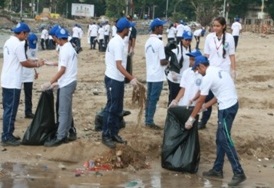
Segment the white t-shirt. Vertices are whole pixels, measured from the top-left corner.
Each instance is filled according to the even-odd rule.
[[[41,33],[41,39],[46,39],[44,40],[48,39],[49,36],[48,31],[47,29],[43,29]]]
[[[146,42],[145,47],[146,67],[146,78],[147,82],[160,82],[165,80],[165,71],[164,71],[166,66],[162,66],[159,61],[165,59],[165,56],[164,45],[163,41],[159,39],[157,35],[153,34],[151,34],[149,38]]]
[[[124,81],[125,76],[117,69],[117,62],[115,61],[122,61],[122,65],[125,69],[126,67],[126,61],[125,57],[126,57],[124,48],[125,44],[124,41],[120,35],[116,35],[116,36],[112,38],[108,44],[106,51],[105,57],[105,61],[106,67],[105,75],[110,78],[119,81]]]
[[[104,33],[105,31],[104,35],[109,35],[110,31],[110,25],[108,24],[107,23],[104,27]]]
[[[242,31],[242,25],[238,22],[234,22],[231,27],[232,31],[232,35],[235,36],[239,36],[240,34],[241,29]]]
[[[228,56],[236,54],[235,53],[235,45],[233,36],[229,33],[226,33],[225,40],[225,47],[223,47],[223,40],[223,36],[221,36],[221,40],[218,40],[218,39],[215,32],[208,34],[205,41],[204,50],[204,54],[208,54],[209,56],[209,61],[211,66],[215,66],[227,71],[230,72],[230,66],[231,64],[230,57]],[[223,48],[227,51],[226,52],[225,58],[223,58]]]
[[[22,82],[24,83],[29,82],[33,82],[35,77],[35,72],[34,68],[31,68],[23,67],[22,74]],[[32,60],[37,59],[37,49],[34,49],[28,48],[27,53],[28,59]]]
[[[183,50],[181,50],[181,44],[180,46],[179,44],[177,49],[173,49],[172,52],[176,54],[178,62],[178,64],[180,60],[183,55],[183,60],[184,60],[182,65],[183,65],[181,69],[180,68],[180,73],[177,73],[173,71],[170,71],[167,76],[167,79],[172,82],[175,83],[180,83],[181,78],[184,71],[188,69],[190,64],[189,57],[189,56],[185,55],[190,52],[189,49],[190,48],[184,48],[186,47],[182,46]],[[174,75],[175,74],[177,78],[177,81],[173,80],[172,75]]]
[[[66,67],[65,73],[59,78],[58,82],[59,88],[65,87],[66,86],[74,81],[78,80],[77,79],[77,65],[78,61],[77,58],[77,54],[70,42],[66,42],[63,46],[60,47],[58,65],[58,71],[60,70],[62,66],[65,67]]]
[[[112,37],[114,37],[117,33],[117,28],[114,24],[112,27]]]
[[[22,62],[26,61],[26,57],[24,47],[24,43],[20,41],[17,37],[13,36],[11,36],[5,43],[3,49],[3,63],[1,77],[1,85],[3,88],[16,89],[21,89],[22,81],[22,67],[23,67],[20,62]]]
[[[177,37],[182,37],[184,30],[184,26],[182,24],[178,24],[180,25],[177,25],[176,30],[177,31],[176,34]]]
[[[200,29],[196,29],[193,33],[194,36],[201,36],[202,31],[201,27]]]
[[[105,39],[104,38],[104,30],[101,26],[98,31],[99,36],[99,40]]]
[[[167,38],[175,38],[176,30],[176,28],[174,27],[170,27],[172,28],[168,28],[166,32],[167,32]]]
[[[202,81],[202,75],[197,72],[194,72],[191,67],[190,67],[183,72],[182,77],[180,83],[180,87],[184,88],[185,90],[184,95],[180,100],[178,104],[180,106],[185,106],[189,105],[189,101],[193,99],[198,91],[199,91]],[[195,101],[194,103],[190,105],[193,106],[195,106]]]
[[[208,95],[210,89],[212,91],[218,102],[218,106],[219,110],[223,110],[228,108],[236,104],[238,99],[235,86],[233,81],[229,73],[217,67],[211,66],[209,66],[206,71],[206,73],[204,77],[203,78],[202,83],[200,89],[201,93],[200,94],[204,96]]]
[[[190,27],[188,25],[184,25],[184,31],[189,32],[193,33],[192,32],[192,31]]]
[[[80,28],[76,26],[74,28],[73,26],[72,33],[72,37],[75,38],[81,38],[81,32],[82,32]]]
[[[89,36],[96,37],[97,37],[98,30],[98,26],[95,24],[91,24],[93,25],[89,25],[89,32],[88,30]]]

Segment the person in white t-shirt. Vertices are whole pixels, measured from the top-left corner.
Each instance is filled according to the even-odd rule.
[[[228,72],[218,67],[210,65],[208,59],[204,56],[199,56],[195,58],[195,63],[193,69],[197,70],[203,77],[202,83],[200,89],[200,95],[192,112],[190,116],[185,124],[185,129],[191,129],[195,120],[196,116],[202,108],[206,108],[213,105],[213,104],[218,103],[218,124],[216,136],[216,143],[217,147],[216,152],[216,158],[212,169],[203,173],[203,176],[210,177],[218,178],[223,179],[223,173],[224,159],[226,154],[232,168],[234,174],[232,180],[227,184],[230,186],[236,186],[245,181],[246,177],[244,171],[241,166],[234,144],[231,137],[231,131],[233,122],[237,114],[238,108],[238,99],[235,86],[233,80]],[[206,97],[211,89],[215,97],[210,101],[204,104]]]
[[[202,80],[202,75],[201,75],[195,70],[192,69],[193,66],[195,61],[195,57],[200,56],[202,55],[200,51],[198,50],[194,50],[190,53],[185,54],[190,57],[189,58],[189,68],[185,70],[182,74],[182,77],[180,81],[180,89],[177,95],[172,101],[169,106],[169,107],[173,107],[178,105],[181,106],[195,106],[196,103],[194,99],[196,95],[199,91]]]
[[[102,50],[104,39],[104,29],[102,25],[100,25],[99,28],[98,32],[99,46],[99,51],[104,51]]]
[[[172,52],[177,55],[176,56],[177,58],[175,62],[170,62],[170,70],[167,76],[167,78],[169,89],[168,106],[171,102],[177,95],[180,90],[180,83],[182,75],[185,70],[189,68],[190,60],[189,62],[189,57],[187,54],[191,52],[191,48],[192,34],[191,32],[187,32],[185,31],[182,36],[182,38],[181,42],[176,49],[173,49]],[[177,68],[177,72],[173,70],[171,66],[176,66],[173,64],[176,64],[179,69],[179,71]]]
[[[166,31],[167,35],[167,42],[171,42],[176,40],[176,36],[175,38],[176,32],[176,27],[175,29],[173,22],[172,25],[171,23],[169,27]]]
[[[52,85],[58,83],[58,125],[57,134],[52,140],[46,141],[44,145],[48,147],[57,146],[61,144],[66,143],[68,138],[69,132],[73,121],[72,108],[73,93],[75,92],[77,83],[77,66],[78,62],[77,58],[77,54],[71,43],[68,40],[68,35],[69,37],[68,31],[63,28],[61,28],[56,31],[55,36],[57,37],[60,47],[58,65],[58,72],[53,76],[49,82],[43,85],[44,90],[48,88],[52,87]]]
[[[236,77],[236,69],[235,50],[235,46],[233,36],[229,33],[226,32],[226,22],[225,18],[221,17],[218,17],[213,20],[213,28],[214,32],[208,34],[205,40],[204,51],[205,56],[209,58],[209,61],[211,66],[215,66],[220,68],[223,70],[228,72],[235,81]],[[212,108],[210,107],[205,111],[203,112],[201,120],[198,124],[199,124],[199,129],[202,129],[206,127],[207,122],[209,119],[211,115]],[[210,100],[214,97],[211,91],[207,97],[206,101]]]
[[[181,19],[179,23],[176,27],[176,37],[177,43],[178,45],[181,41],[184,30],[184,26],[183,23],[184,23]]]
[[[195,49],[199,49],[200,40],[202,33],[202,28],[200,27],[201,28],[197,28],[193,33],[194,37],[196,41],[196,45]]]
[[[156,108],[157,103],[159,99],[163,87],[163,83],[165,80],[165,69],[168,62],[166,59],[164,48],[164,43],[158,37],[158,35],[163,33],[163,26],[165,22],[157,18],[151,22],[150,27],[152,33],[149,38],[146,42],[145,47],[146,69],[147,92],[147,99],[145,113],[145,123],[146,127],[158,130],[162,129],[161,127],[155,124],[154,119]]]
[[[103,28],[104,28],[104,38],[105,46],[107,46],[109,41],[110,27],[109,23],[108,22],[107,20],[106,22]]]
[[[137,85],[137,79],[130,74],[126,70],[126,57],[124,47],[125,49],[125,44],[123,38],[128,36],[130,27],[132,27],[132,23],[125,17],[118,19],[116,26],[117,28],[117,35],[111,39],[107,47],[105,57],[105,63],[106,67],[105,74],[105,79],[104,79],[107,96],[107,101],[106,105],[104,109],[104,118],[102,134],[102,143],[110,148],[116,148],[116,143],[127,143],[119,135],[120,124],[120,120],[123,109],[124,89],[125,81],[124,83],[125,77],[129,80],[131,85]]]
[[[80,44],[80,40],[82,36],[83,33],[81,32],[83,32],[81,28],[80,28],[78,24],[75,24],[73,28],[72,29],[72,37],[71,42],[75,44],[76,46],[80,48],[81,47]]]
[[[232,31],[232,34],[234,39],[235,45],[235,50],[237,47],[240,33],[242,29],[242,24],[241,26],[240,20],[239,18],[235,18],[235,22],[233,23],[231,27]]]
[[[33,85],[34,79],[37,79],[38,78],[38,74],[36,69],[34,68],[29,68],[23,67],[22,74],[22,81],[24,89],[25,101],[25,118],[30,118],[31,120],[34,116],[34,114],[32,112],[32,95]],[[33,33],[29,33],[27,40],[28,41],[24,41],[25,45],[26,53],[28,59],[32,60],[36,60],[37,58],[37,44],[38,40],[37,36]]]
[[[16,117],[20,99],[20,95],[22,84],[22,71],[23,67],[27,67],[31,68],[43,66],[44,65],[44,61],[31,60],[26,58],[25,50],[23,41],[25,41],[30,31],[29,26],[23,22],[19,22],[16,27],[12,29],[14,35],[9,38],[5,43],[3,47],[3,63],[1,75],[2,98],[3,112],[3,130],[1,139],[4,146],[16,146],[20,145],[20,138],[13,135],[14,129],[15,129],[14,125]]]
[[[48,30],[44,27],[43,26],[42,30],[40,38],[41,36],[41,42],[40,42],[42,50],[48,49]]]
[[[116,22],[118,21],[114,21],[113,25],[111,29],[111,33],[112,37],[116,37],[115,36],[117,33]]]
[[[95,40],[98,34],[98,26],[94,21],[93,24],[89,25],[88,34],[90,37],[90,49],[96,49],[96,40]]]

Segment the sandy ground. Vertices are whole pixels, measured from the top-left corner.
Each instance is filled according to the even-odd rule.
[[[239,97],[240,108],[233,127],[232,133],[235,144],[241,159],[241,162],[249,180],[266,182],[274,186],[273,174],[274,170],[274,141],[273,137],[274,133],[274,105],[273,98],[274,86],[273,63],[274,55],[273,51],[274,47],[274,36],[261,37],[261,35],[244,32],[239,40],[239,45],[236,53],[237,69],[237,79],[236,84]],[[53,148],[49,148],[42,146],[29,146],[9,147],[3,148],[0,152],[0,157],[1,163],[10,162],[20,163],[28,165],[32,165],[47,164],[57,171],[62,163],[71,171],[78,167],[82,167],[85,161],[93,159],[93,160],[110,152],[108,148],[100,143],[101,134],[94,131],[94,121],[96,113],[105,105],[106,99],[103,81],[105,68],[104,61],[104,53],[89,49],[86,38],[82,39],[83,52],[80,53],[78,59],[79,63],[78,82],[77,90],[74,96],[73,109],[75,123],[78,133],[78,139],[76,141]],[[124,108],[130,110],[132,114],[125,118],[126,124],[126,128],[120,131],[121,136],[127,140],[129,148],[132,148],[142,155],[146,157],[146,163],[153,171],[163,171],[160,166],[160,153],[163,132],[151,130],[144,128],[143,123],[140,127],[136,126],[138,109],[131,106],[132,87],[128,85],[125,90]],[[215,158],[215,139],[217,107],[214,107],[212,116],[205,130],[199,131],[201,151],[200,171],[196,174],[201,175],[202,171],[210,168]],[[144,45],[148,36],[144,35],[137,38],[136,51],[134,58],[134,75],[140,80],[145,80],[145,72]],[[40,85],[50,80],[57,70],[56,67],[45,66],[39,69],[39,79],[35,81],[34,87],[33,106],[34,113],[41,93],[40,90]],[[168,94],[167,86],[165,83],[157,109],[155,116],[156,123],[164,127]],[[24,118],[24,98],[22,93],[21,101],[15,125],[15,135],[22,137],[31,120]],[[39,57],[53,60],[57,60],[57,55],[55,51],[39,51]],[[59,172],[66,177],[68,182],[71,182],[68,170]],[[228,165],[226,172],[231,178],[231,170]],[[138,169],[138,165],[134,164],[130,165],[133,169]],[[203,46],[204,39],[203,37],[201,47]],[[191,46],[195,46],[194,40]],[[0,109],[0,114],[2,114],[2,109]],[[93,94],[96,91],[98,95]],[[226,165],[230,162],[226,161]]]

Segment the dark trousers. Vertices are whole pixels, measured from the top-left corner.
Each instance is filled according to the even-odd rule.
[[[42,38],[40,42],[42,50],[45,50],[45,40],[43,39]]]
[[[181,38],[183,37],[176,37],[176,41],[178,45],[181,41],[183,39]]]
[[[80,39],[76,37],[73,37],[71,40],[71,42],[75,44],[77,47],[81,47],[80,44]]]
[[[208,107],[210,108],[207,108],[207,110],[203,112],[201,121],[202,123],[202,124],[206,125],[207,122],[210,118],[212,110],[212,107]],[[211,90],[210,89],[209,93],[206,98],[205,103],[209,101],[214,98],[214,96]]]
[[[196,41],[196,45],[195,49],[199,49],[200,37],[201,36],[194,36]]]
[[[175,38],[168,38],[168,42],[172,42],[175,41]]]
[[[2,88],[2,96],[3,114],[3,127],[2,138],[2,142],[11,139],[12,136],[14,131],[14,124],[16,117],[18,109],[20,97],[20,94],[21,90],[19,89],[12,89]]]
[[[237,103],[231,107],[228,108],[223,110],[218,110],[218,126],[216,136],[216,143],[217,147],[216,154],[216,158],[213,169],[217,171],[221,171],[223,170],[224,160],[225,155],[227,155],[227,157],[232,167],[234,175],[235,174],[242,174],[244,173],[240,163],[239,164],[239,159],[233,142],[231,138],[231,133],[232,125],[238,110],[238,103]]]
[[[103,43],[104,39],[100,39],[99,42],[99,51],[102,51]]]
[[[93,39],[97,38],[95,36],[91,36],[90,39],[90,49],[95,49],[96,47],[96,41]]]
[[[24,88],[25,102],[25,115],[32,114],[32,94],[33,86],[33,82],[25,82],[27,83],[22,83],[24,84]]]
[[[180,90],[180,84],[178,83],[174,83],[168,80],[169,92],[168,105],[170,104],[173,99],[175,99]]]
[[[239,36],[233,36],[235,44],[235,50],[237,48]]]
[[[104,116],[103,127],[102,136],[104,137],[108,137],[110,138],[118,134],[120,126],[120,117],[122,113],[123,109],[124,89],[124,81],[118,81],[105,76],[105,85],[107,96],[107,103],[104,109]]]
[[[104,35],[104,40],[106,47],[109,41],[109,35]]]

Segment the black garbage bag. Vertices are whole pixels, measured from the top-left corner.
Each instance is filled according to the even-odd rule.
[[[189,130],[184,129],[185,123],[188,119],[194,107],[188,109],[182,106],[177,106],[179,107],[169,108],[165,124],[164,133],[161,156],[161,163],[162,167],[171,170],[182,172],[196,173],[198,170],[200,158],[200,148],[197,123],[198,123],[198,116],[197,116],[193,126],[194,127]]]
[[[132,57],[133,56],[129,55],[128,54],[127,59],[126,69],[128,73],[132,74],[132,70],[133,72],[132,67]],[[130,83],[130,80],[126,78],[125,79],[125,83]]]
[[[95,122],[95,131],[102,131],[103,125],[104,109],[101,110],[101,111],[96,114],[94,124]],[[120,118],[120,123],[119,127],[120,129],[125,128],[126,122],[125,122],[123,117],[131,114],[131,112],[129,111],[124,110],[121,115]]]
[[[27,129],[22,140],[22,144],[27,145],[44,145],[45,141],[55,136],[57,129],[57,127],[55,123],[54,110],[54,99],[53,90],[42,91],[33,120]]]

